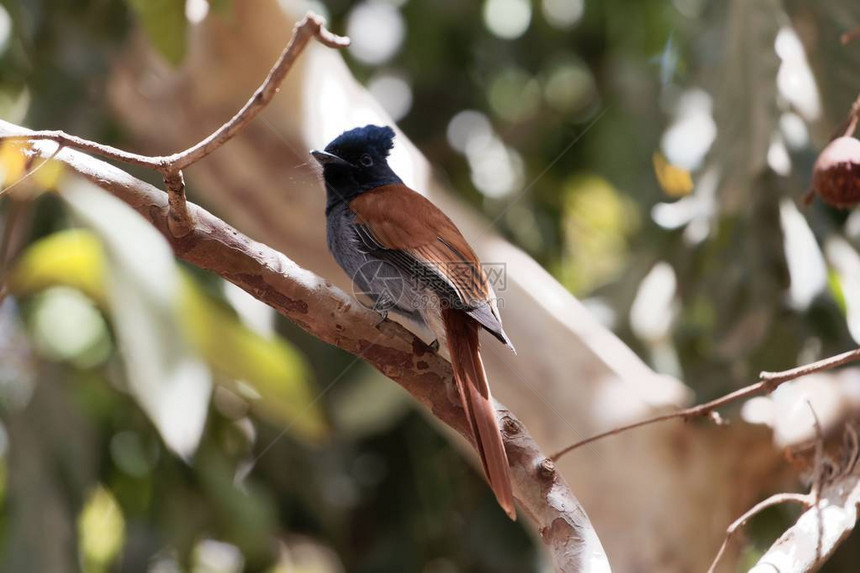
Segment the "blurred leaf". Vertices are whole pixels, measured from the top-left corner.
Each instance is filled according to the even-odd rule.
[[[670,163],[662,153],[655,152],[652,157],[655,174],[660,185],[666,194],[672,197],[682,197],[690,194],[694,187],[692,177],[689,171]]]
[[[260,396],[251,402],[254,410],[274,424],[289,424],[291,433],[305,439],[316,441],[323,437],[328,431],[322,412],[313,402],[311,371],[303,356],[281,337],[265,337],[248,328],[229,309],[209,296],[190,274],[180,269],[180,301],[177,310],[185,337],[212,366],[230,380],[241,380],[252,386]],[[34,293],[52,286],[63,285],[79,289],[101,305],[107,307],[105,252],[100,240],[91,230],[76,229],[57,232],[34,243],[22,254],[10,277],[10,291],[20,296]]]
[[[828,239],[825,248],[826,255],[831,271],[831,290],[838,286],[837,299],[844,310],[849,331],[855,342],[860,341],[860,253],[846,240],[836,235]]]
[[[301,354],[280,337],[266,338],[249,329],[231,312],[211,298],[186,275],[183,281],[183,324],[189,337],[214,367],[231,379],[245,381],[260,394],[260,399],[251,401],[254,409],[277,424],[289,424],[290,429],[307,439],[318,440],[328,431],[320,409],[314,406],[314,396],[308,383],[312,372]]]
[[[0,143],[0,174],[2,174],[2,188],[16,183],[23,176],[26,168],[27,157],[26,152],[28,146],[24,143],[12,141],[9,141]]]
[[[32,312],[28,313],[31,338],[43,355],[54,361],[68,361],[82,368],[92,367],[104,362],[110,356],[112,348],[107,326],[102,315],[90,300],[78,290],[61,286],[50,288],[40,293],[35,299]]]
[[[845,294],[841,279],[839,273],[832,268],[828,268],[828,272],[827,277],[829,290],[840,310],[843,314],[847,314],[847,306]]]
[[[564,262],[563,275],[565,284],[576,293],[588,292],[616,276],[627,261],[629,250],[627,239],[638,228],[638,214],[633,203],[602,177],[589,175],[572,178],[565,187],[564,216],[563,222],[567,247],[567,257]]]
[[[96,231],[102,239],[107,255],[107,298],[118,340],[122,349],[130,389],[159,431],[167,446],[186,459],[194,453],[203,431],[211,392],[211,378],[208,368],[195,354],[180,334],[182,327],[177,311],[181,295],[181,280],[170,247],[159,233],[133,209],[115,197],[87,182],[76,179],[63,185],[61,195],[79,218]]]
[[[131,8],[135,11],[150,42],[167,61],[174,65],[181,63],[186,51],[186,44],[187,20],[185,14],[185,0],[127,0]]]
[[[725,43],[727,50],[724,56],[715,113],[718,130],[714,157],[723,176],[720,197],[724,213],[736,213],[747,200],[752,188],[752,182],[767,168],[767,154],[779,117],[776,80],[780,62],[774,48],[780,22],[784,17],[780,0],[731,0],[728,27]]]
[[[87,573],[101,573],[107,571],[112,563],[117,557],[124,544],[125,534],[125,521],[120,507],[113,495],[101,485],[94,489],[78,519],[79,542],[80,550],[83,561],[83,570]]]
[[[261,564],[268,564],[274,557],[272,539],[276,526],[276,513],[271,501],[264,492],[250,485],[240,488],[236,486],[234,468],[226,456],[217,449],[204,445],[201,449],[196,468],[200,486],[211,502],[209,509],[214,511],[214,524],[220,537],[239,547],[249,563],[246,570],[259,570]]]
[[[3,550],[0,556],[0,572],[46,572],[69,573],[78,570],[78,546],[75,540],[76,521],[85,502],[85,492],[96,486],[94,478],[100,454],[98,437],[90,421],[78,408],[65,369],[42,361],[38,366],[38,378],[32,395],[23,408],[4,408],[3,424],[8,433],[8,502],[2,524],[4,537]]]
[[[26,180],[37,187],[39,191],[56,189],[65,171],[63,164],[52,159],[41,159],[37,162],[28,153],[29,148],[27,144],[14,141],[0,142],[0,182],[0,197],[8,189],[16,186],[21,182]]]
[[[335,424],[339,432],[355,440],[382,433],[402,421],[405,415],[413,409],[413,403],[399,386],[392,384],[375,370],[365,370],[363,375],[352,383],[338,388],[331,394],[330,405]]]
[[[81,229],[72,229],[57,232],[32,244],[21,256],[10,274],[9,284],[11,292],[18,295],[30,294],[52,286],[63,285],[78,289],[102,306],[106,306],[104,253],[98,237],[89,231]]]
[[[33,168],[32,175],[33,180],[42,190],[56,190],[61,182],[65,169],[64,164],[59,161],[48,159]]]

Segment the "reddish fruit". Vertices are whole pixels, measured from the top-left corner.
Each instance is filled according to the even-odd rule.
[[[820,154],[815,164],[813,174],[813,189],[826,202],[834,206],[844,208],[851,207],[860,202],[860,141],[851,137],[840,137],[831,142]]]

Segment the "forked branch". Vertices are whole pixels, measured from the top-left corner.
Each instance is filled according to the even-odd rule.
[[[827,370],[852,362],[860,360],[860,348],[840,354],[816,362],[780,372],[760,372],[760,381],[708,402],[685,409],[664,414],[615,428],[569,445],[551,456],[554,461],[570,452],[593,442],[640,427],[674,419],[689,420],[695,418],[709,417],[716,423],[722,423],[722,419],[717,412],[718,408],[756,396],[769,394],[784,383],[810,374]]]
[[[0,136],[0,140],[53,141],[64,147],[69,147],[128,164],[156,170],[162,175],[170,197],[169,230],[176,236],[182,236],[190,232],[193,225],[186,203],[183,169],[206,157],[229,141],[261,112],[277,93],[283,81],[299,56],[313,38],[328,47],[341,48],[349,46],[349,39],[334,34],[325,28],[323,18],[309,11],[306,16],[295,25],[291,38],[263,82],[241,109],[229,120],[207,137],[191,147],[177,153],[161,156],[151,156],[134,153],[58,131],[42,131]]]

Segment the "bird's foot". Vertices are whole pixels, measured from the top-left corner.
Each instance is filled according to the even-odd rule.
[[[376,311],[379,315],[379,320],[374,326],[378,328],[381,324],[387,320],[388,316],[388,310],[384,309],[380,310],[376,308]]]
[[[429,345],[429,346],[433,351],[434,353],[438,353],[438,352],[440,348],[440,343],[438,338],[435,338]]]

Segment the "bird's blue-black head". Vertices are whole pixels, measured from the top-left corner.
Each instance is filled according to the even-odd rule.
[[[311,154],[323,168],[323,175],[327,192],[327,211],[339,202],[348,201],[362,193],[383,185],[402,182],[387,163],[387,158],[394,144],[394,131],[389,127],[368,125],[344,132],[326,146],[324,151],[312,150]]]

